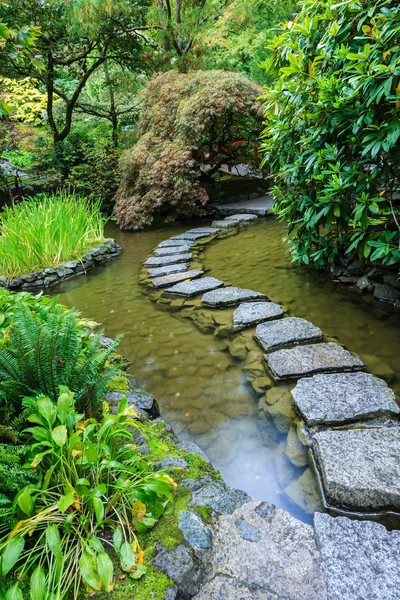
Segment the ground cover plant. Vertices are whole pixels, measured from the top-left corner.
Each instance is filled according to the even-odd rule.
[[[294,20],[283,25],[269,47],[270,53],[265,65],[268,72],[277,76],[275,84],[265,90],[266,111],[263,147],[266,160],[275,176],[275,214],[287,221],[291,250],[294,260],[319,267],[333,261],[340,251],[350,257],[381,262],[388,266],[400,264],[400,213],[398,200],[400,153],[400,36],[399,32],[400,6],[395,0],[348,0],[338,3],[331,0],[302,0],[301,11]]]
[[[104,228],[105,220],[100,211],[100,204],[91,197],[82,198],[69,191],[52,194],[41,194],[4,209],[0,217],[0,273],[10,278],[62,264],[70,260],[82,258],[87,251],[100,243],[104,238]]]
[[[114,586],[114,569],[112,557],[116,556],[121,570],[130,577],[139,578],[145,573],[144,553],[139,545],[137,533],[151,528],[174,498],[174,482],[165,472],[153,470],[151,460],[142,456],[132,442],[132,427],[136,428],[135,413],[123,398],[115,415],[106,411],[101,419],[85,419],[76,409],[74,395],[65,386],[60,386],[60,394],[56,403],[44,396],[23,401],[33,427],[28,428],[31,438],[27,460],[31,468],[41,473],[41,485],[32,484],[22,488],[6,515],[9,520],[1,526],[1,593],[3,598],[21,600],[29,594],[32,599],[51,599],[78,598],[81,582],[90,594],[101,591],[111,592]]]

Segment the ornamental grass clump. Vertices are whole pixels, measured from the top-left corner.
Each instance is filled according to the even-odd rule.
[[[41,194],[27,199],[19,204],[5,209],[0,218],[0,273],[10,278],[62,264],[71,260],[80,260],[86,252],[104,240],[104,230],[105,220],[100,211],[100,203],[92,198],[82,198],[70,192],[59,192],[51,195]]]

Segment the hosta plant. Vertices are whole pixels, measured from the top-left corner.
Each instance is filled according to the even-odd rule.
[[[122,398],[116,414],[105,413],[101,420],[86,419],[76,411],[74,396],[67,388],[60,386],[60,394],[55,405],[50,398],[25,399],[24,403],[29,412],[31,447],[28,463],[32,469],[43,472],[43,482],[41,486],[28,485],[18,493],[10,510],[11,524],[3,525],[0,543],[1,600],[21,600],[29,594],[32,600],[60,600],[77,597],[82,583],[91,595],[101,591],[111,592],[114,584],[113,560],[118,560],[121,569],[130,577],[139,578],[145,573],[144,552],[140,547],[136,534],[153,526],[174,497],[174,483],[166,473],[153,471],[151,460],[143,457],[132,442],[131,428],[139,426],[133,410]]]

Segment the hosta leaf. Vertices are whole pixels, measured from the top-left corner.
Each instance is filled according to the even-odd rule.
[[[31,495],[31,491],[29,487],[27,487],[23,489],[23,490],[19,495],[17,501],[17,503],[20,509],[28,516],[30,516],[32,512],[33,507],[33,503]]]
[[[1,572],[3,577],[8,574],[17,562],[24,548],[25,543],[23,538],[19,537],[14,537],[7,545],[2,555]]]
[[[67,428],[63,425],[61,425],[54,428],[51,433],[52,438],[55,443],[60,447],[64,446],[66,442],[68,433]]]
[[[46,600],[47,596],[46,583],[46,578],[42,566],[38,565],[32,574],[30,581],[30,592],[31,600]]]
[[[107,553],[103,552],[97,556],[97,567],[98,573],[104,586],[105,591],[108,592],[112,591],[113,587],[113,564],[110,558]]]
[[[21,590],[18,582],[17,581],[5,594],[5,600],[24,600],[22,591]]]
[[[102,587],[102,581],[97,571],[96,564],[96,558],[91,554],[87,551],[84,551],[81,556],[79,563],[80,572],[83,580],[90,590],[100,591]]]
[[[122,570],[127,572],[132,571],[136,564],[136,556],[131,546],[128,542],[124,542],[121,546],[120,551],[120,562]]]

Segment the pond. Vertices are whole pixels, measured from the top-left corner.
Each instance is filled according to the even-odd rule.
[[[64,282],[55,289],[64,304],[78,308],[86,316],[101,323],[110,338],[124,332],[120,351],[130,359],[130,369],[140,385],[159,399],[162,415],[182,438],[196,442],[208,455],[216,468],[220,469],[227,483],[244,490],[257,499],[269,501],[287,510],[300,519],[311,522],[313,510],[321,509],[316,484],[307,463],[307,449],[300,446],[291,420],[293,416],[287,404],[288,386],[280,386],[267,391],[267,402],[263,390],[258,396],[248,382],[242,362],[228,352],[227,341],[201,331],[189,320],[150,300],[145,288],[139,284],[139,274],[142,264],[158,243],[189,228],[188,224],[157,225],[141,233],[120,232],[114,224],[108,224],[106,233],[122,246],[124,252],[109,265],[92,270],[85,276]],[[288,314],[306,318],[322,329],[326,335],[337,338],[366,361],[368,370],[389,380],[396,393],[400,394],[400,382],[394,377],[400,366],[399,343],[400,335],[399,318],[359,303],[356,299],[343,295],[326,276],[306,269],[294,268],[287,254],[283,227],[272,218],[212,244],[205,250],[205,266],[210,273],[228,283],[266,293],[273,301],[281,303]]]

